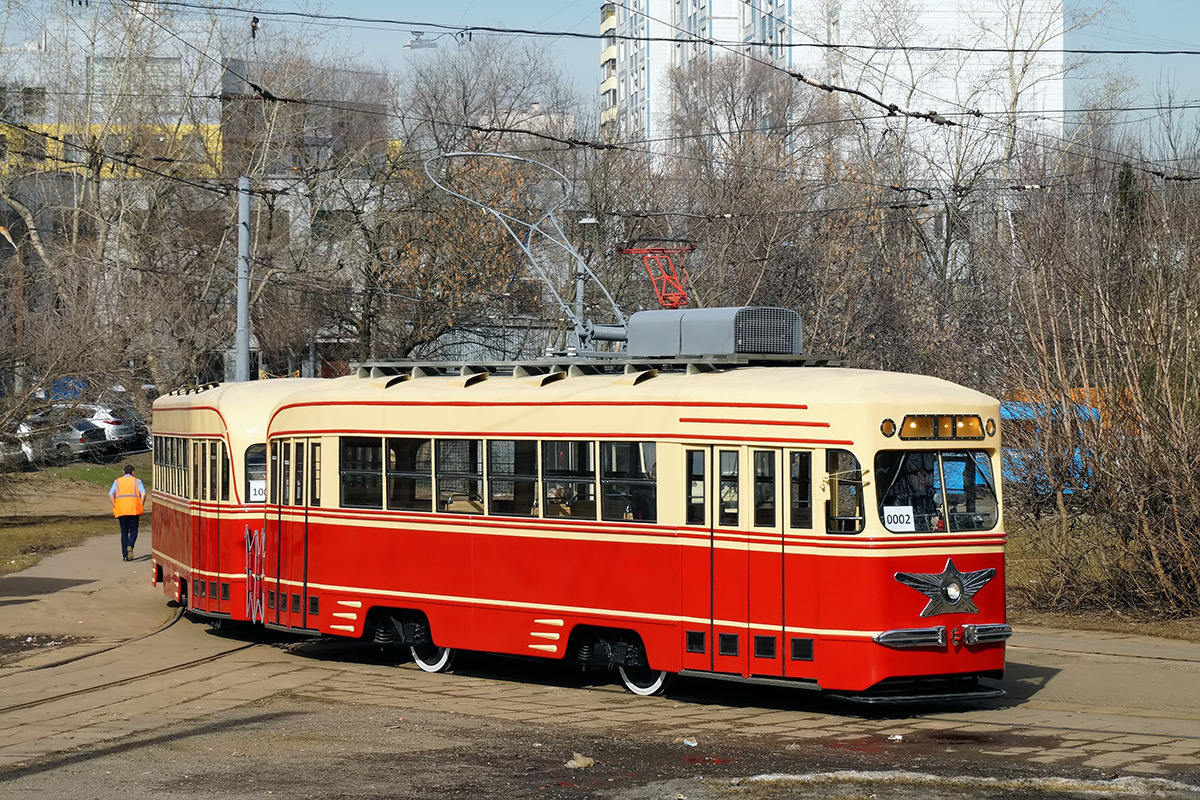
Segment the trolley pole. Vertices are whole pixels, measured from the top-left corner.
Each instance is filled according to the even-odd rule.
[[[240,175],[238,182],[238,253],[237,280],[237,315],[235,339],[235,370],[234,381],[239,382],[249,381],[249,308],[250,212],[249,177]]]

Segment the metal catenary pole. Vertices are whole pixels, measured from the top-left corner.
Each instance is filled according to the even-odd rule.
[[[241,176],[238,181],[238,255],[237,278],[237,316],[235,340],[235,382],[245,382],[249,380],[249,274],[250,252],[250,208],[249,177]]]

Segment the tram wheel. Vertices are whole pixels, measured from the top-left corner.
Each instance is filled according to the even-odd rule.
[[[665,671],[652,669],[645,666],[618,666],[618,672],[622,683],[628,692],[642,696],[656,696],[664,693],[674,674]]]
[[[410,650],[413,660],[422,671],[433,673],[447,672],[453,664],[455,653],[453,649],[445,647],[439,647],[431,643],[410,646]]]

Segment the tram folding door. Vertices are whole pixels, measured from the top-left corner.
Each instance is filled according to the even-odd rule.
[[[274,551],[274,560],[268,555],[267,568],[274,571],[275,581],[268,581],[268,602],[267,621],[280,626],[309,629],[317,627],[310,617],[315,611],[310,605],[308,590],[308,571],[310,508],[319,504],[319,481],[320,443],[305,439],[280,439],[271,442],[271,459],[274,470],[270,477],[272,494],[278,501],[274,535],[268,537],[270,549]]]
[[[781,451],[773,449],[717,446],[711,449],[713,510],[711,533],[712,641],[712,669],[719,672],[747,675],[783,676],[784,653],[783,540],[782,512]]]
[[[220,509],[218,483],[218,458],[224,443],[218,441],[194,440],[192,444],[191,495],[192,547],[191,560],[192,570],[189,587],[189,605],[200,611],[219,613],[227,611],[222,605],[222,599],[227,600],[228,584],[222,580],[220,558]]]

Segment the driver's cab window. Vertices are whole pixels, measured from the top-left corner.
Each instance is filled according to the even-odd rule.
[[[256,444],[248,447],[245,453],[245,497],[247,502],[254,503],[262,503],[266,501],[267,488],[266,477],[266,471],[267,461],[265,444]]]

